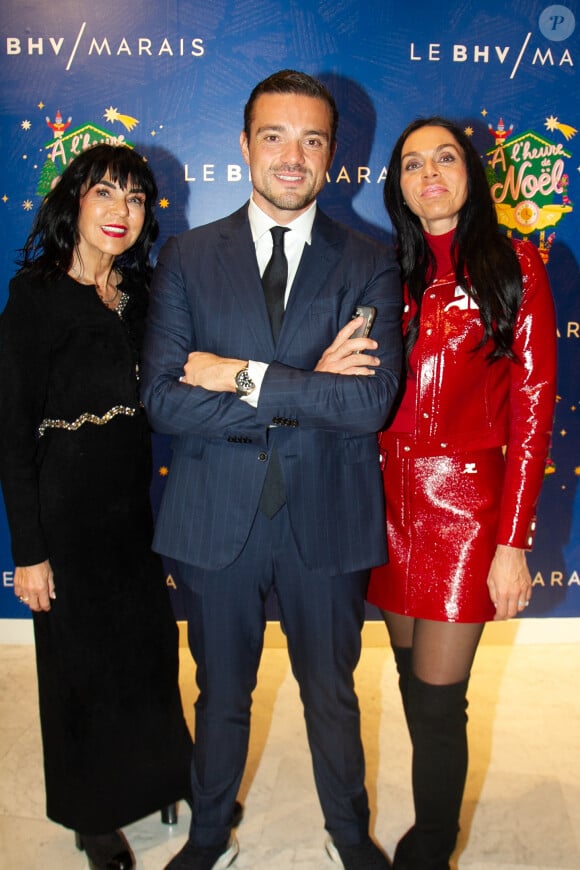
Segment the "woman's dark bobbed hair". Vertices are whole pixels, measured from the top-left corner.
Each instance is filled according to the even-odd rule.
[[[124,190],[130,185],[143,191],[145,195],[145,217],[142,230],[135,244],[115,261],[115,266],[126,273],[147,271],[149,264],[149,252],[159,232],[154,210],[158,192],[154,177],[147,163],[142,156],[128,146],[99,143],[89,148],[73,159],[42,202],[36,215],[31,232],[24,246],[21,267],[48,277],[67,272],[71,265],[75,248],[78,242],[78,221],[81,196],[90,188],[99,182],[107,175]]]

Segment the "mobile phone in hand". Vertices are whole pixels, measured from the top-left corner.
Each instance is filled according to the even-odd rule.
[[[353,314],[351,320],[361,316],[365,318],[364,323],[359,327],[355,331],[350,337],[351,338],[367,337],[369,334],[376,316],[376,308],[372,306],[357,306]]]

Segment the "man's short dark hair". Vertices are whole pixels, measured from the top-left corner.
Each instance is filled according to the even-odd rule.
[[[330,147],[333,148],[335,144],[339,117],[337,106],[333,97],[326,87],[320,81],[305,73],[290,69],[286,69],[277,72],[257,84],[251,93],[244,109],[244,131],[249,141],[254,104],[259,96],[270,93],[289,94],[289,93],[321,99],[328,105],[331,115],[331,136]]]

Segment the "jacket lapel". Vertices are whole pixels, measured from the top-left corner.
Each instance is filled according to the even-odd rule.
[[[330,221],[318,208],[313,227],[311,244],[305,246],[291,290],[278,343],[278,351],[281,356],[285,349],[291,345],[305,318],[309,316],[311,306],[324,287],[332,270],[341,256],[343,247],[343,234],[337,228],[336,223]]]
[[[248,206],[246,204],[231,216],[220,228],[221,238],[218,254],[222,266],[224,277],[230,288],[233,295],[238,299],[243,321],[238,325],[240,329],[246,328],[251,332],[256,345],[261,353],[260,359],[267,362],[273,358],[275,347],[261,281],[247,213]]]
[[[305,246],[290,294],[277,347],[274,342],[257,263],[248,216],[247,203],[227,220],[223,222],[220,230],[221,238],[218,252],[225,280],[238,300],[243,319],[243,326],[251,332],[261,359],[267,362],[277,357],[282,358],[285,349],[291,345],[305,318],[309,316],[311,305],[323,289],[330,274],[341,256],[344,242],[343,232],[318,209],[313,227],[311,244]]]

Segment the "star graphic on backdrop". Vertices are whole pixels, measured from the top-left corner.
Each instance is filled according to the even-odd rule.
[[[106,109],[103,116],[108,122],[112,123],[118,121],[123,124],[128,131],[132,131],[139,123],[138,119],[128,115],[120,113],[116,107],[111,106]]]
[[[473,129],[471,126],[467,126],[464,131],[466,136],[470,138],[473,136]]]
[[[9,198],[8,197],[5,193],[2,198],[2,201],[5,203],[7,203]]]
[[[557,117],[552,115],[546,119],[545,124],[546,128],[551,132],[557,130],[561,132],[568,141],[579,131],[571,125],[560,123]]]
[[[488,111],[484,108],[483,110],[482,108],[481,115],[484,117],[486,117],[488,113]]]
[[[164,197],[159,200],[159,204],[160,208],[164,209],[168,208],[170,203],[168,199]]]
[[[23,203],[23,209],[26,211],[30,211],[32,210],[34,206],[32,201],[30,200],[25,200]]]
[[[161,466],[159,469],[159,474],[161,477],[165,477],[169,474],[169,470],[167,466]]]
[[[31,123],[29,120],[25,119],[26,120],[23,120],[21,124],[21,128],[24,130],[30,130],[31,128]]]
[[[45,106],[45,105],[41,100],[37,105],[37,106],[41,111]]]

